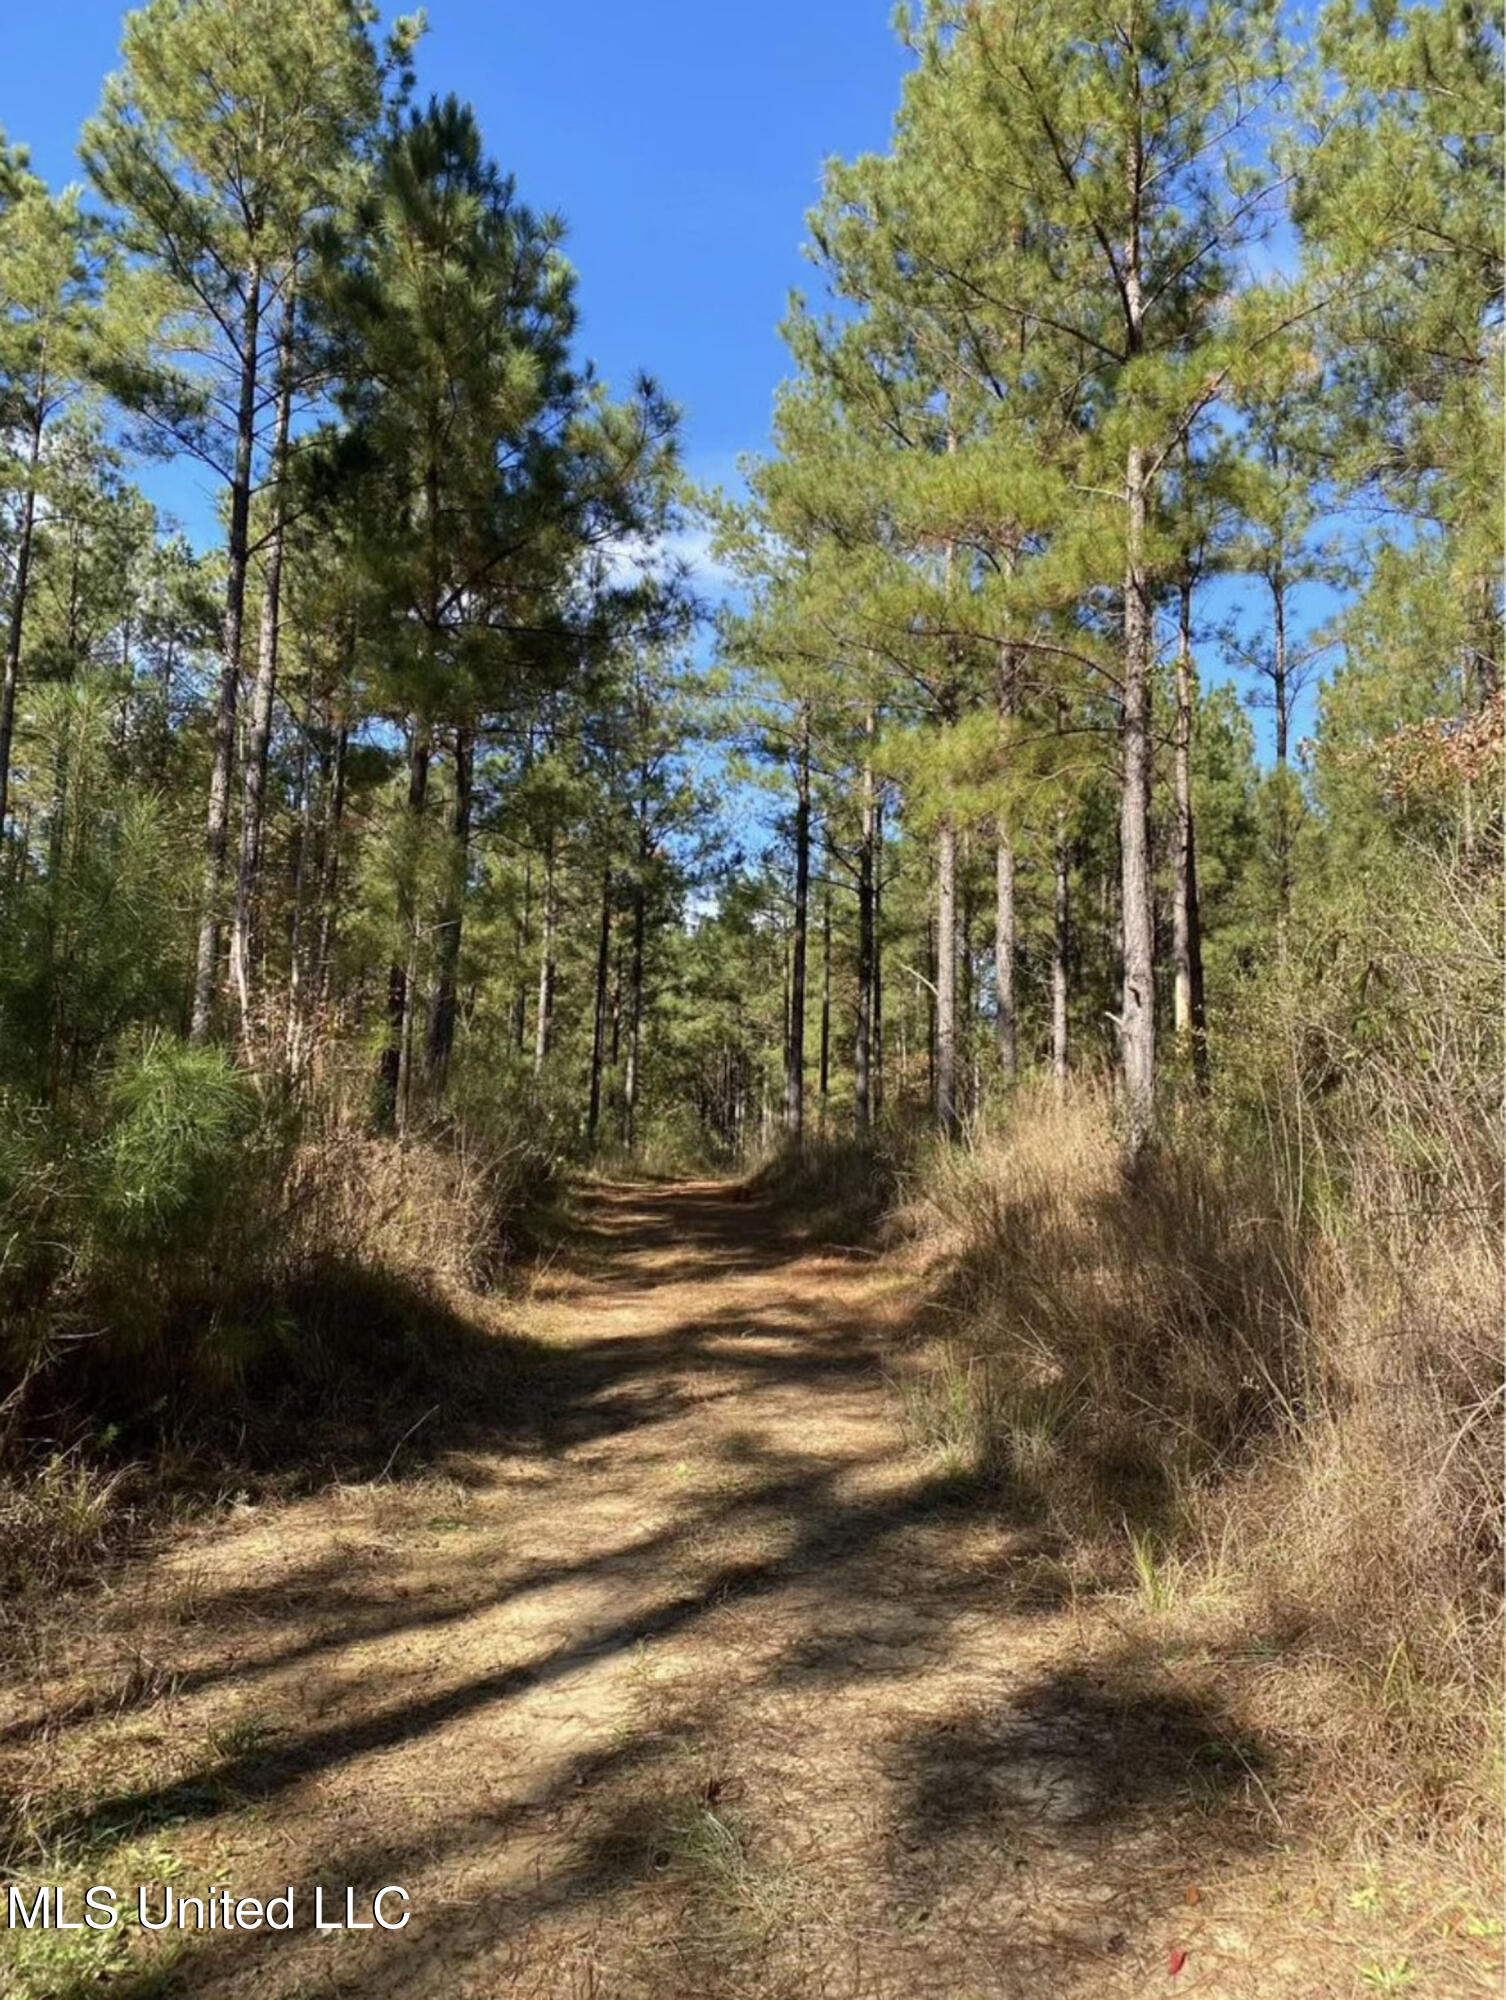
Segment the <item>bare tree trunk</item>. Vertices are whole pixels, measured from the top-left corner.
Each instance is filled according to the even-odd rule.
[[[934,1109],[937,1092],[937,980],[938,958],[936,942],[936,923],[934,913],[927,915],[925,975],[927,1020],[927,1086],[929,1099]],[[933,866],[930,890],[933,897],[935,890],[935,872]]]
[[[588,1138],[594,1143],[599,1123],[604,1062],[612,929],[612,868],[609,860],[603,869],[599,932],[594,985],[593,1032],[587,1123]]]
[[[832,937],[831,886],[828,878],[824,886],[822,925],[822,984],[820,1026],[819,1078],[820,1117],[822,1133],[826,1130],[830,1088],[831,1004],[831,957]]]
[[[534,1068],[536,1075],[542,1074],[551,1046],[552,1039],[555,968],[554,954],[557,917],[554,843],[551,835],[546,847],[541,922],[541,949],[535,1031]]]
[[[948,816],[939,823],[937,842],[936,966],[936,1022],[935,1113],[944,1133],[953,1134],[957,1124],[956,1081],[957,1034],[957,842],[954,824]]]
[[[1290,911],[1292,888],[1292,821],[1289,770],[1290,699],[1286,621],[1286,579],[1279,564],[1271,579],[1274,642],[1272,670],[1275,741],[1277,827],[1276,831],[1278,916],[1283,925]]]
[[[1015,857],[1007,811],[1001,807],[996,823],[996,902],[995,927],[996,1037],[1001,1069],[1006,1078],[1014,1079],[1018,1068],[1018,1038],[1015,984],[1016,933],[1016,876]],[[1002,653],[997,701],[1001,735],[1007,752],[1009,727],[1015,712],[1017,694],[1015,649],[1007,646]]]
[[[1150,686],[1151,670],[1151,609],[1146,547],[1148,483],[1143,445],[1129,447],[1127,477],[1129,527],[1124,595],[1125,663],[1122,732],[1121,847],[1124,972],[1120,1034],[1130,1156],[1138,1157],[1152,1133],[1155,1115],[1154,935],[1149,847],[1149,821],[1151,778]]]
[[[804,1114],[805,1021],[810,849],[810,734],[808,713],[803,712],[796,766],[795,875],[785,1087],[785,1128],[797,1148],[803,1143]]]
[[[876,720],[871,710],[865,723],[870,748],[865,757],[862,785],[862,816],[858,874],[858,911],[857,1016],[854,1052],[854,1112],[856,1131],[861,1134],[868,1130],[873,1120],[872,1065],[874,1006],[875,927],[874,922],[876,808],[875,781],[870,750]]]
[[[250,1055],[253,1041],[253,964],[261,879],[266,783],[276,689],[280,628],[280,599],[285,533],[287,460],[291,410],[296,303],[291,287],[285,301],[278,353],[278,395],[272,456],[273,516],[268,542],[260,625],[257,670],[252,691],[250,722],[243,776],[242,817],[230,949],[231,982],[235,993],[243,1048]]]
[[[880,795],[874,808],[872,995],[870,1011],[871,1039],[871,1106],[873,1118],[876,1122],[882,1112],[885,1086],[883,984],[883,856],[883,801]]]
[[[1127,448],[1125,480],[1126,528],[1123,617],[1124,627],[1121,811],[1121,912],[1123,931],[1123,992],[1119,1027],[1129,1158],[1136,1160],[1152,1135],[1156,1111],[1154,937],[1149,825],[1152,779],[1151,702],[1153,623],[1147,548],[1149,499],[1153,478],[1144,444],[1136,438]],[[1137,124],[1126,163],[1129,226],[1122,267],[1127,359],[1139,357],[1144,340],[1143,242],[1141,220],[1146,170],[1143,132]]]
[[[435,992],[429,1015],[425,1055],[426,1081],[436,1091],[443,1085],[453,1050],[458,1006],[458,972],[462,941],[474,791],[474,738],[470,727],[457,725],[454,746],[454,787],[448,831],[450,842],[444,911],[437,930]]]
[[[19,674],[34,536],[36,490],[43,431],[43,399],[40,387],[29,435],[25,482],[17,531],[13,589],[8,621],[3,677],[0,687],[0,844],[8,815],[10,777]]]
[[[317,990],[320,1010],[326,1009],[330,1002],[333,974],[333,953],[338,911],[340,840],[343,821],[348,730],[342,720],[335,737],[330,792],[325,823],[321,858],[320,913]]]
[[[228,839],[248,559],[248,535],[253,466],[259,350],[262,272],[254,262],[247,272],[241,331],[241,360],[235,453],[230,492],[230,514],[226,549],[227,569],[219,686],[207,813],[200,917],[190,1027],[191,1040],[200,1041],[209,1033],[219,967],[221,924],[219,909]]]
[[[1175,816],[1175,877],[1173,918],[1174,986],[1174,1025],[1179,1044],[1190,1050],[1195,1075],[1200,1085],[1206,1083],[1207,1057],[1199,910],[1196,869],[1196,833],[1191,771],[1191,740],[1194,699],[1194,672],[1191,635],[1192,579],[1184,574],[1180,588],[1174,755]]]
[[[400,1133],[406,1130],[411,1023],[417,929],[416,884],[417,853],[404,862],[404,880],[399,886],[399,918],[406,958],[394,961],[388,973],[388,1040],[382,1056],[380,1072],[385,1113]],[[407,806],[410,838],[416,840],[427,796],[431,748],[427,725],[415,719],[410,742]]]
[[[283,1065],[290,1077],[296,1075],[301,1063],[302,1026],[307,986],[307,906],[310,875],[314,864],[314,812],[315,792],[314,765],[310,750],[315,703],[314,674],[311,665],[307,679],[299,754],[297,792],[299,809],[294,845],[288,937],[288,984],[283,1026]],[[331,758],[327,750],[319,762],[321,785],[328,786]]]
[[[1188,886],[1188,868],[1193,828],[1190,757],[1192,718],[1192,670],[1190,636],[1192,584],[1190,573],[1184,572],[1179,585],[1180,616],[1175,688],[1174,755],[1175,819],[1173,925],[1174,1031],[1180,1046],[1190,1046],[1191,1024],[1190,925]]]
[[[959,929],[957,987],[957,1065],[956,1092],[959,1121],[974,1114],[979,1100],[979,1074],[975,1020],[977,1009],[973,933],[975,909],[973,882],[971,830],[964,830],[959,840]]]
[[[629,979],[627,1038],[622,1126],[624,1148],[631,1150],[636,1140],[636,1112],[640,1073],[645,935],[646,929],[646,887],[643,877],[647,843],[645,833],[640,841],[640,866],[634,890],[632,934]]]
[[[531,937],[532,855],[528,853],[525,857],[523,892],[516,939],[518,956],[519,974],[513,1005],[513,1042],[519,1053],[526,1047],[527,1015],[527,992],[526,963]]]
[[[1070,854],[1065,807],[1058,807],[1053,842],[1054,886],[1054,911],[1052,973],[1052,1069],[1058,1099],[1065,1097],[1069,1072],[1069,1036],[1068,1013],[1070,938],[1069,876]]]

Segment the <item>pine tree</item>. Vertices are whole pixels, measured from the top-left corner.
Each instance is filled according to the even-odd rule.
[[[371,39],[374,11],[358,0],[153,0],[126,19],[122,69],[108,81],[100,110],[86,128],[81,148],[91,179],[110,207],[116,241],[134,268],[140,300],[156,322],[157,366],[150,376],[117,370],[115,385],[162,430],[225,482],[229,498],[221,668],[208,799],[191,1030],[207,1035],[219,972],[223,884],[229,832],[253,497],[264,467],[267,422],[267,323],[319,227],[346,196],[353,163],[382,111],[383,69]],[[397,24],[389,59],[400,67],[413,36],[410,24]]]
[[[40,505],[48,483],[48,430],[83,392],[98,353],[99,322],[97,233],[82,212],[76,190],[54,198],[23,161],[0,146],[0,488],[13,502],[15,522],[5,606],[3,676],[0,680],[0,841],[8,816],[16,708]]]

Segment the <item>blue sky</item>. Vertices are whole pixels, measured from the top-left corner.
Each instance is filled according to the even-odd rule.
[[[906,56],[890,29],[890,0],[765,0],[759,7],[662,0],[634,7],[606,0],[433,0],[418,63],[421,92],[455,92],[475,104],[491,149],[533,206],[560,210],[569,225],[569,252],[579,271],[583,347],[613,384],[647,368],[686,409],[689,467],[701,479],[730,478],[738,454],[766,443],[773,390],[785,367],[776,330],[791,286],[802,283],[803,215],[816,197],[823,158],[885,144]],[[7,22],[0,128],[31,147],[35,168],[56,184],[77,176],[76,136],[118,54],[120,0],[66,0],[64,23],[55,7],[16,8]]]

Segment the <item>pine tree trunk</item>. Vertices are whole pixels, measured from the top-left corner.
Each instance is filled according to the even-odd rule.
[[[1018,1037],[1015,982],[1016,935],[1016,875],[1014,850],[1007,813],[1002,808],[996,822],[996,898],[995,927],[996,1041],[1001,1069],[1006,1078],[1014,1079],[1018,1068]],[[1013,648],[1005,647],[1001,663],[998,696],[999,730],[1007,748],[1008,730],[1016,707],[1016,664]]]
[[[1189,885],[1189,862],[1193,829],[1193,809],[1190,760],[1193,697],[1190,635],[1191,577],[1184,573],[1179,586],[1179,643],[1176,666],[1174,736],[1174,790],[1175,798],[1173,928],[1174,1030],[1179,1046],[1190,1049],[1191,1026],[1191,927]]]
[[[416,853],[405,863],[405,881],[399,885],[399,919],[407,958],[390,966],[388,986],[388,1041],[383,1053],[380,1072],[385,1115],[401,1134],[406,1128],[411,1024],[417,925],[415,870],[417,865]],[[407,807],[411,836],[416,840],[426,801],[431,749],[427,725],[415,720],[410,744]]]
[[[542,1075],[551,1047],[552,1039],[555,968],[554,954],[557,917],[554,843],[551,837],[546,847],[541,922],[541,949],[535,1029],[534,1070],[536,1075]]]
[[[996,861],[995,959],[996,973],[996,1037],[1000,1066],[1006,1078],[1014,1079],[1018,1070],[1018,1036],[1015,989],[1016,898],[1015,889],[1015,860],[1012,842],[1006,827],[1001,823],[997,834]]]
[[[854,1054],[854,1114],[856,1131],[861,1135],[869,1129],[873,1118],[872,1065],[874,1006],[875,925],[874,920],[876,804],[874,775],[870,752],[865,758],[862,783],[862,815],[858,873],[858,911],[857,1014]],[[871,710],[867,719],[867,734],[871,744],[875,724]]]
[[[1289,712],[1285,588],[1284,576],[1278,566],[1271,584],[1273,603],[1273,698],[1275,725],[1275,757],[1278,768],[1285,770],[1288,763],[1289,739]]]
[[[873,926],[870,1022],[871,1042],[871,1109],[873,1121],[877,1121],[882,1112],[885,1086],[883,985],[883,856],[883,801],[881,795],[876,802],[874,812],[873,891]]]
[[[975,991],[973,938],[974,906],[971,832],[964,830],[959,841],[959,936],[957,966],[956,1102],[959,1121],[973,1114],[977,1107],[979,1080],[975,1028],[975,1020],[978,1010]]]
[[[1275,756],[1277,776],[1277,890],[1279,919],[1284,922],[1291,908],[1291,803],[1288,783],[1290,707],[1286,618],[1286,579],[1278,565],[1271,584],[1273,603],[1273,701],[1275,717]]]
[[[1184,576],[1180,590],[1179,646],[1177,655],[1174,766],[1176,828],[1173,926],[1175,1031],[1180,1044],[1190,1050],[1194,1074],[1200,1086],[1207,1082],[1207,1055],[1199,910],[1196,868],[1196,831],[1191,772],[1191,740],[1194,700],[1194,675],[1191,638],[1191,579]]]
[[[627,1041],[622,1126],[624,1147],[630,1152],[636,1141],[636,1112],[640,1073],[645,935],[646,929],[646,888],[643,876],[647,842],[643,836],[640,847],[640,865],[634,890],[632,935],[629,979]]]
[[[436,932],[436,988],[429,1016],[425,1057],[426,1082],[437,1092],[443,1085],[453,1050],[458,1005],[458,972],[462,941],[474,791],[474,737],[470,728],[462,725],[455,728],[455,777],[448,832],[451,848],[448,864],[445,907]]]
[[[8,621],[3,677],[0,683],[0,844],[3,840],[9,805],[10,778],[20,663],[34,538],[36,489],[43,432],[43,398],[39,389],[29,436],[25,483],[17,529],[13,589]]]
[[[831,1010],[831,959],[832,937],[831,887],[829,879],[824,886],[822,925],[822,984],[820,1026],[819,1076],[820,1119],[822,1132],[826,1132],[830,1087]]]
[[[1125,483],[1126,510],[1121,809],[1121,917],[1123,937],[1123,978],[1120,1037],[1129,1158],[1137,1160],[1153,1133],[1156,1106],[1154,954],[1154,921],[1149,828],[1152,779],[1151,690],[1153,647],[1152,601],[1148,565],[1148,511],[1152,477],[1144,444],[1137,440],[1127,448]],[[1126,359],[1134,361],[1143,351],[1145,314],[1141,214],[1146,168],[1143,132],[1137,127],[1126,165],[1129,226],[1123,261],[1122,290],[1126,319]]]
[[[1151,1136],[1155,1114],[1154,936],[1149,841],[1151,774],[1151,606],[1146,551],[1148,484],[1143,446],[1129,448],[1127,474],[1128,517],[1127,564],[1124,591],[1125,662],[1122,729],[1121,854],[1124,975],[1121,1020],[1121,1049],[1130,1156],[1138,1156]]]
[[[1065,807],[1059,807],[1056,816],[1053,846],[1054,887],[1054,909],[1052,971],[1052,1065],[1055,1087],[1059,1099],[1065,1097],[1069,1071],[1069,1036],[1068,1013],[1070,945],[1070,914],[1069,891],[1070,848]]]
[[[268,544],[260,624],[257,673],[253,684],[249,732],[245,755],[239,852],[230,946],[231,983],[236,996],[242,1045],[249,1056],[253,1037],[253,969],[262,862],[266,783],[276,689],[280,628],[280,601],[285,532],[287,459],[291,411],[296,304],[290,288],[279,337],[277,406],[272,457],[273,517]]]
[[[262,274],[255,263],[248,270],[241,330],[241,360],[235,453],[230,492],[230,512],[226,551],[227,569],[220,672],[206,826],[200,918],[190,1025],[190,1039],[202,1041],[209,1032],[218,977],[222,925],[219,910],[228,840],[245,605],[258,372]]]
[[[301,1063],[301,1033],[307,986],[307,908],[310,877],[314,860],[314,768],[310,753],[315,703],[312,665],[307,680],[304,707],[304,726],[300,734],[297,789],[298,807],[291,875],[291,905],[288,930],[288,983],[283,1025],[283,1064],[288,1075],[296,1075]],[[328,786],[330,757],[327,751],[319,762],[321,784]]]
[[[330,1005],[333,977],[333,955],[338,913],[340,842],[343,821],[348,731],[343,721],[336,734],[331,775],[331,787],[323,836],[321,863],[319,940],[317,950],[317,1000],[322,1013]]]
[[[957,843],[955,827],[948,816],[939,823],[937,847],[937,897],[935,934],[936,1044],[934,1099],[936,1117],[944,1132],[951,1136],[957,1125],[956,1079],[957,1037]]]
[[[934,1110],[937,1097],[937,982],[938,960],[936,941],[936,920],[933,912],[927,915],[926,933],[925,983],[927,1018],[927,1088],[929,1100]],[[933,898],[935,893],[935,872],[933,864],[930,893]]]
[[[796,765],[795,875],[785,1086],[785,1125],[788,1136],[798,1148],[803,1142],[804,1112],[805,1021],[809,883],[810,808],[809,715],[802,715],[801,735]]]
[[[520,1053],[526,1048],[527,1016],[527,982],[525,970],[531,935],[532,854],[525,856],[523,891],[516,936],[519,973],[513,1002],[512,1035],[514,1046]]]
[[[594,986],[593,1033],[587,1123],[587,1138],[594,1144],[599,1122],[602,1092],[611,948],[612,908],[612,871],[610,860],[603,869],[599,931]]]

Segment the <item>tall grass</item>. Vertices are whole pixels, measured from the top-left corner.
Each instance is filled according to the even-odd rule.
[[[1122,1166],[1111,1103],[1089,1090],[1064,1105],[1029,1091],[965,1146],[924,1149],[910,1168],[901,1218],[931,1273],[935,1337],[929,1370],[908,1393],[911,1428],[941,1453],[993,1471],[1088,1561],[1121,1565],[1143,1603],[1164,1614],[1199,1592],[1235,1607],[1252,1654],[1275,1662],[1263,1681],[1268,1719],[1299,1750],[1315,1782],[1413,1825],[1484,1826],[1498,1813],[1502,1552],[1501,964],[1490,889],[1440,870],[1304,964],[1290,958],[1256,991],[1227,1038],[1216,1097],[1175,1108],[1162,1149],[1131,1176]]]

